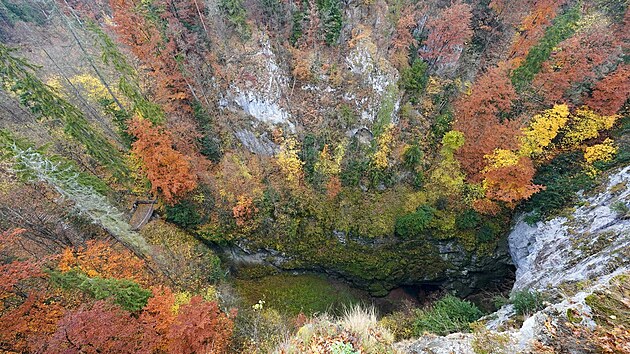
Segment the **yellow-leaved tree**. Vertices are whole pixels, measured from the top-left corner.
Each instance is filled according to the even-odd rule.
[[[452,198],[460,196],[464,185],[465,176],[461,170],[459,162],[454,158],[454,153],[464,145],[465,139],[463,133],[454,130],[446,133],[442,140],[442,147],[440,151],[441,160],[438,165],[431,173],[427,187],[427,191],[431,191],[430,199],[436,200],[440,197],[450,197]]]
[[[326,183],[326,189],[327,195],[331,198],[336,197],[340,192],[342,187],[339,175],[341,171],[341,163],[345,154],[347,144],[348,144],[347,140],[342,140],[334,149],[332,154],[327,143],[319,155],[319,159],[315,165],[315,170],[325,176],[328,180]]]
[[[517,153],[511,150],[503,149],[495,149],[493,153],[485,156],[488,161],[488,164],[485,170],[495,169],[503,167],[513,166],[518,164],[519,160],[521,156]]]
[[[323,149],[320,153],[319,158],[315,165],[315,170],[324,175],[328,177],[338,175],[341,171],[341,163],[344,156],[347,144],[347,141],[343,141],[334,148],[332,154],[328,144],[325,145]]]
[[[600,161],[606,162],[611,160],[617,152],[617,148],[613,144],[613,139],[607,138],[600,144],[598,144],[585,148],[584,157],[587,163],[590,164]]]
[[[553,140],[566,125],[569,120],[570,112],[567,104],[556,105],[552,108],[544,111],[544,112],[533,117],[528,126],[522,129],[521,144],[519,155],[526,156],[532,157],[537,156],[543,153],[545,149],[549,148]]]
[[[283,140],[278,154],[277,155],[277,160],[278,164],[288,181],[292,183],[299,183],[303,176],[303,168],[304,162],[300,160],[298,155],[299,151],[297,147],[297,142],[295,138],[290,137]]]
[[[389,163],[389,157],[392,151],[392,144],[394,140],[394,124],[389,124],[385,129],[382,134],[379,135],[377,139],[377,150],[373,156],[372,162],[376,168],[384,170],[388,167]]]
[[[572,148],[576,147],[583,142],[587,140],[599,137],[599,132],[612,128],[620,116],[618,115],[612,115],[608,116],[600,115],[589,109],[589,108],[585,106],[578,109],[572,116],[566,132],[562,141],[563,145],[568,148]]]

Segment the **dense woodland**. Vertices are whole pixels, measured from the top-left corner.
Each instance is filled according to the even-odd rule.
[[[513,216],[525,212],[531,224],[561,213],[575,201],[575,192],[592,187],[603,172],[630,163],[628,100],[630,93],[630,18],[627,1],[621,0],[49,0],[0,0],[0,351],[60,353],[393,353],[391,342],[431,332],[439,334],[474,330],[468,324],[483,315],[478,306],[445,293],[473,299],[482,292],[501,293],[509,284],[512,271],[505,238]],[[265,278],[290,272],[326,274],[361,290],[366,298],[386,296],[394,288],[414,286],[425,295],[414,306],[393,312],[378,322],[376,315],[347,309],[342,327],[314,315],[328,308],[332,315],[344,312],[327,303],[316,309],[295,304],[311,296],[344,297],[314,280],[291,306],[261,293]],[[590,345],[610,349],[630,339],[629,327],[612,334],[594,330]],[[128,220],[148,200],[156,209],[150,221],[138,229]],[[436,318],[442,315],[456,319],[445,327]],[[371,325],[359,326],[352,320],[363,315]]]

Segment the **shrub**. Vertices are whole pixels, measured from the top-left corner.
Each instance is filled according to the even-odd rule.
[[[211,161],[215,163],[219,163],[223,154],[221,148],[220,142],[213,136],[209,132],[205,132],[203,136],[200,139],[200,153],[205,156]]]
[[[397,341],[399,341],[412,338],[413,334],[414,325],[415,319],[415,314],[412,309],[406,309],[406,310],[394,312],[384,317],[380,320],[380,324],[384,327],[388,329],[394,336]]]
[[[498,228],[494,225],[490,223],[484,223],[479,229],[476,233],[477,242],[486,243],[494,240],[499,232]]]
[[[462,300],[451,295],[447,295],[438,301],[429,309],[419,311],[414,326],[414,335],[419,336],[426,332],[431,332],[440,335],[445,335],[455,332],[464,332],[470,329],[469,325],[480,318],[482,314],[481,310],[476,306],[468,301]]]
[[[527,214],[523,219],[523,221],[527,223],[529,226],[533,227],[537,224],[536,223],[542,220],[542,217],[539,211],[534,211],[532,212]]]
[[[232,26],[233,26],[236,32],[240,35],[242,39],[249,39],[251,36],[251,30],[247,22],[247,13],[245,9],[241,0],[220,0],[219,5],[220,8],[223,12]]]
[[[338,113],[338,118],[342,125],[344,129],[348,129],[357,124],[358,118],[356,113],[350,105],[344,103],[339,106]]]
[[[346,163],[340,174],[341,181],[344,186],[358,186],[361,181],[361,178],[367,174],[369,169],[369,160],[352,159]]]
[[[467,210],[457,216],[456,221],[456,225],[459,229],[463,230],[468,229],[474,229],[480,224],[481,220],[480,214],[473,210]]]
[[[335,320],[326,315],[319,316],[300,328],[296,335],[283,344],[276,352],[285,353],[306,353],[310,354],[323,353],[354,354],[354,353],[379,354],[393,353],[392,345],[394,338],[390,332],[378,324],[373,308],[366,309],[357,306],[346,310],[345,314],[339,319]]]
[[[423,160],[423,153],[419,145],[415,144],[405,150],[402,157],[404,162],[405,167],[410,168],[408,169],[413,169],[420,164]]]
[[[617,201],[611,205],[611,210],[615,211],[618,215],[623,216],[627,215],[630,211],[630,209],[625,203],[621,201]]]
[[[400,87],[410,95],[410,101],[415,104],[416,104],[419,98],[423,93],[427,83],[427,74],[426,76],[427,64],[422,59],[416,58],[412,65],[401,72],[401,76],[399,83]]]
[[[395,232],[400,238],[408,239],[421,234],[429,225],[433,218],[435,210],[428,206],[422,206],[417,209],[415,213],[410,214],[397,218],[395,225]]]
[[[315,166],[318,160],[320,153],[321,142],[318,139],[318,137],[311,133],[305,134],[302,144],[302,148],[299,152],[299,158],[304,162],[303,169],[305,178],[312,186],[317,187],[321,184],[321,176],[318,176]]]
[[[141,229],[140,233],[154,249],[161,254],[160,267],[169,274],[177,274],[174,281],[181,289],[196,292],[207,287],[210,283],[215,283],[224,278],[225,273],[221,266],[220,259],[204,244],[191,235],[172,224],[159,220],[155,220],[150,222]]]
[[[616,141],[620,142],[618,145],[618,151],[613,160],[608,162],[600,161],[594,163],[594,167],[601,171],[609,170],[613,168],[630,164],[630,144],[624,143],[630,133],[630,115],[624,115],[619,122],[619,127],[612,131],[612,136]]]
[[[332,344],[330,349],[332,354],[360,354],[360,352],[359,351],[355,351],[352,345],[353,344],[346,343],[339,341],[337,341]]]
[[[99,104],[102,108],[105,114],[111,116],[113,122],[117,128],[117,132],[126,148],[127,147],[128,149],[135,140],[135,137],[128,132],[128,122],[130,121],[131,117],[128,111],[119,109],[114,100],[110,98],[101,98],[97,100]]]
[[[539,168],[533,180],[533,184],[543,185],[547,188],[535,194],[524,204],[525,211],[534,211],[542,217],[548,216],[554,212],[559,210],[576,199],[575,193],[580,190],[589,188],[592,184],[593,180],[584,171],[580,151],[572,152],[558,155],[552,162]]]
[[[201,221],[201,218],[195,209],[194,204],[189,201],[183,201],[179,203],[172,206],[166,205],[165,209],[166,211],[166,220],[180,226],[185,229],[191,229],[197,227]]]
[[[70,271],[62,273],[53,271],[49,273],[50,277],[52,283],[66,290],[80,290],[95,298],[97,300],[112,299],[114,303],[120,305],[122,309],[129,311],[136,311],[141,309],[146,305],[148,300],[152,293],[148,290],[141,288],[136,282],[126,279],[101,278],[97,277],[90,278],[86,274],[76,271]]]
[[[223,155],[220,138],[214,128],[216,125],[207,111],[200,102],[196,100],[192,102],[193,116],[197,122],[198,126],[201,127],[201,135],[197,140],[200,146],[200,153],[205,156],[211,161],[215,163],[219,163]]]
[[[317,6],[320,17],[322,30],[325,41],[329,46],[335,44],[339,38],[343,24],[342,3],[340,0],[317,0]]]
[[[522,290],[524,291],[519,291],[512,294],[510,301],[514,306],[517,315],[529,315],[535,312],[544,308],[544,296],[540,292],[527,290]]]
[[[292,46],[295,46],[299,39],[303,36],[303,32],[304,32],[302,23],[307,17],[305,11],[301,10],[302,11],[295,11],[292,18],[292,27],[290,36],[289,41]]]
[[[420,171],[413,175],[412,185],[416,190],[420,190],[424,185],[425,181],[425,176],[424,172]]]
[[[290,318],[282,315],[276,310],[270,308],[266,308],[263,302],[260,307],[255,308],[249,304],[239,309],[235,323],[232,350],[233,353],[273,353],[275,348],[287,338],[295,329]]]
[[[437,117],[432,125],[432,130],[434,137],[434,143],[440,142],[444,135],[451,130],[451,124],[453,120],[453,113],[450,111],[446,111],[445,113],[441,114]]]

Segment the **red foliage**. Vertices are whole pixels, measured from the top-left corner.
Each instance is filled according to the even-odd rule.
[[[207,302],[198,296],[193,297],[189,303],[181,306],[178,313],[173,312],[175,297],[170,289],[163,287],[152,288],[154,296],[148,302],[139,318],[145,329],[145,333],[150,333],[153,338],[154,348],[160,351],[172,353],[226,353],[233,329],[233,321],[221,312],[216,302]]]
[[[2,300],[11,293],[15,292],[14,287],[24,280],[36,277],[41,277],[45,274],[40,269],[41,265],[32,261],[14,261],[10,263],[0,265],[0,300]]]
[[[102,20],[106,12],[108,0],[94,0],[90,1],[74,0],[56,0],[61,9],[66,10],[66,6],[69,8],[66,15],[70,15],[78,13],[83,17],[89,18],[97,21]]]
[[[316,45],[320,44],[321,41],[318,36],[318,32],[320,31],[320,17],[316,3],[314,0],[308,0],[309,3],[308,8],[308,26],[304,32],[304,36],[298,42],[298,47],[301,49],[305,49],[309,48],[314,49]]]
[[[497,215],[501,210],[499,205],[493,201],[487,198],[479,199],[473,201],[472,205],[473,209],[481,214],[488,215]]]
[[[465,137],[465,145],[455,153],[463,169],[467,174],[468,179],[474,182],[478,182],[482,179],[481,172],[486,166],[485,156],[492,153],[496,148],[509,149],[515,149],[518,143],[515,137],[520,131],[518,122],[501,122],[499,116],[500,112],[509,110],[513,101],[516,97],[516,93],[507,74],[505,66],[501,65],[487,71],[475,82],[471,95],[461,97],[455,104],[456,119],[454,129],[462,132]]]
[[[48,342],[49,338],[57,329],[57,323],[62,318],[65,311],[63,307],[54,301],[48,301],[47,297],[42,293],[37,292],[29,295],[23,303],[12,309],[5,311],[0,311],[0,348],[6,349],[7,348],[17,352],[42,352]]]
[[[56,324],[63,313],[63,308],[54,301],[50,301],[42,289],[46,287],[43,280],[45,275],[41,270],[41,262],[36,260],[22,260],[0,265],[0,349],[8,349],[18,352],[40,352],[47,341],[48,336],[56,330]],[[0,234],[0,249],[4,252],[8,251],[10,256],[14,244],[18,244],[18,236],[26,230],[17,229],[4,232]]]
[[[155,346],[156,339],[143,329],[138,320],[129,313],[104,301],[97,301],[91,306],[85,306],[70,312],[60,321],[58,329],[50,341],[50,351],[55,353],[152,353]]]
[[[15,246],[17,243],[17,237],[27,231],[26,229],[12,229],[4,231],[0,233],[0,251],[8,252],[13,253],[15,252]],[[1,282],[0,285],[1,287]]]
[[[190,303],[180,307],[179,312],[173,324],[170,328],[167,337],[170,341],[169,346],[169,352],[177,354],[202,353],[221,353],[226,352],[233,329],[233,322],[224,314],[220,310],[216,302],[204,302],[201,297],[196,296],[191,299]]]
[[[439,68],[454,64],[459,58],[465,44],[472,36],[473,32],[471,28],[472,10],[470,5],[458,1],[442,11],[439,15],[429,19],[426,25],[429,32],[428,38],[425,42],[426,48],[422,49],[420,54],[424,59],[428,60],[430,64]]]
[[[524,16],[526,16],[537,1],[538,0],[523,0],[519,1],[505,0],[491,0],[489,5],[503,22],[512,26],[517,26],[522,20]]]
[[[144,7],[140,6],[140,1],[130,0],[110,0],[110,4],[113,11],[113,17],[116,24],[113,28],[123,43],[129,46],[133,52],[147,68],[147,72],[155,81],[155,90],[154,94],[157,102],[161,104],[166,113],[191,112],[191,108],[188,104],[190,94],[183,76],[175,59],[178,50],[173,38],[169,38],[164,43],[162,35],[157,24],[147,20],[140,11]],[[172,16],[165,1],[159,1],[165,10],[162,14],[163,18],[170,26],[177,25],[176,21]]]
[[[510,207],[514,207],[516,202],[527,199],[535,193],[543,189],[541,185],[534,185],[532,182],[535,172],[533,164],[530,158],[522,156],[516,165],[490,169],[484,172],[486,191],[486,197],[492,200],[505,202]]]
[[[560,44],[549,60],[543,63],[542,70],[534,77],[533,85],[538,88],[545,99],[545,103],[550,105],[556,103],[566,101],[566,93],[573,85],[595,77],[595,69],[606,62],[611,56],[616,57],[622,52],[613,48],[613,38],[606,26],[595,26],[588,31],[581,33],[566,40]]]
[[[196,176],[192,174],[190,162],[180,153],[172,148],[172,140],[170,134],[162,129],[152,126],[150,122],[144,119],[135,118],[129,126],[129,130],[138,140],[132,144],[132,153],[141,159],[143,165],[143,169],[151,183],[153,193],[160,191],[167,203],[173,203],[184,194],[193,190],[197,185]]]
[[[169,341],[166,336],[176,317],[173,309],[175,302],[175,297],[172,291],[166,287],[159,286],[152,289],[153,295],[148,301],[139,318],[146,331],[156,335],[155,344],[155,348],[162,352],[167,352]]]
[[[400,17],[397,22],[395,32],[390,45],[390,57],[399,67],[403,66],[407,61],[410,47],[417,44],[417,41],[412,34],[413,29],[418,25],[417,18],[418,14],[415,8],[410,6],[404,9]]]
[[[0,301],[2,301],[18,292],[16,286],[26,279],[45,276],[41,269],[41,264],[35,261],[29,260],[16,261],[4,264],[0,264]],[[17,243],[17,237],[25,231],[24,229],[13,229],[0,233],[0,250],[6,250],[11,251],[12,246]],[[0,302],[0,311],[5,307]],[[12,256],[12,252],[8,255]]]
[[[408,50],[411,45],[415,45],[417,43],[416,39],[412,36],[412,31],[417,25],[417,15],[415,9],[412,7],[406,7],[403,11],[400,17],[397,22],[395,34],[392,40],[391,45],[392,49],[397,50],[399,49]]]
[[[620,64],[615,71],[610,74],[597,83],[594,87],[591,97],[587,98],[585,102],[588,106],[603,115],[611,115],[617,113],[623,106],[630,96],[630,65],[626,64]]]
[[[340,178],[337,176],[332,176],[329,180],[326,185],[326,193],[329,198],[333,199],[341,192],[342,186]]]

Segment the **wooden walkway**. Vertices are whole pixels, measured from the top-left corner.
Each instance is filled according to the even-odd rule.
[[[132,229],[137,231],[147,224],[152,215],[154,210],[155,200],[151,201],[136,201],[132,210],[133,213],[130,222]]]

